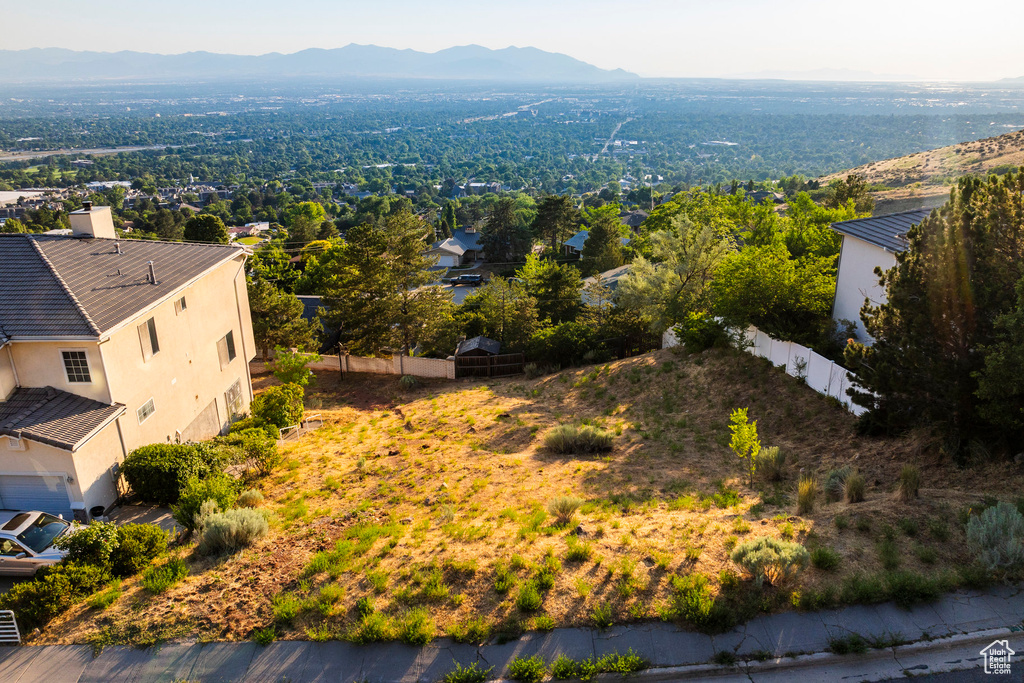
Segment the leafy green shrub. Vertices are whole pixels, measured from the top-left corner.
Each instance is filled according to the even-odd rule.
[[[436,629],[435,624],[425,608],[415,608],[406,612],[398,619],[397,634],[400,640],[410,645],[422,646],[428,644],[434,637]]]
[[[649,662],[630,648],[625,655],[617,652],[605,654],[597,660],[596,667],[599,673],[619,673],[624,674],[635,673],[649,668]]]
[[[40,570],[34,579],[16,584],[0,597],[0,609],[14,610],[19,627],[23,633],[42,627],[56,616],[64,612],[80,599],[95,592],[109,582],[110,574],[100,566],[64,561],[55,565]]]
[[[778,446],[770,446],[762,449],[757,456],[757,460],[756,469],[767,482],[777,482],[782,480],[784,476],[785,454],[780,450]]]
[[[546,447],[556,453],[563,454],[580,454],[593,453],[612,450],[613,444],[613,436],[611,432],[588,425],[579,426],[573,425],[560,425],[551,429],[545,434],[544,441]]]
[[[859,473],[855,471],[846,478],[844,486],[846,501],[851,504],[864,501],[866,484],[864,477]]]
[[[838,552],[831,548],[826,546],[821,546],[811,551],[810,556],[811,564],[815,567],[822,570],[829,571],[836,569],[841,564],[841,556]]]
[[[277,346],[274,350],[274,357],[271,364],[272,371],[276,378],[285,385],[292,384],[305,388],[313,377],[313,372],[306,367],[309,363],[321,361],[321,357],[315,353],[306,353],[299,351],[293,351],[287,348]]]
[[[270,387],[255,397],[251,405],[252,416],[257,421],[273,425],[278,428],[282,428],[297,424],[301,421],[304,413],[303,403],[304,393],[303,388],[295,384]]]
[[[566,561],[573,562],[583,562],[589,560],[593,554],[593,545],[587,542],[580,540],[577,536],[571,535],[566,538],[567,550],[565,557]]]
[[[240,437],[254,430],[265,433],[268,438],[276,440],[279,436],[279,431],[275,426],[251,416],[237,420],[231,424],[229,431],[230,441],[240,444]]]
[[[547,674],[547,668],[543,660],[539,656],[535,655],[530,657],[517,657],[509,663],[507,674],[508,678],[529,683],[540,683]]]
[[[379,612],[366,615],[353,630],[348,633],[347,638],[357,644],[365,644],[375,642],[384,642],[393,639],[394,629],[392,622],[383,614]]]
[[[738,544],[731,554],[731,560],[751,574],[759,587],[766,579],[770,585],[777,586],[806,567],[810,559],[808,551],[798,543],[766,537],[762,537]]]
[[[117,547],[111,552],[109,560],[111,573],[115,576],[124,578],[137,574],[150,564],[155,558],[163,554],[167,548],[168,538],[167,533],[157,526],[150,524],[125,524],[117,527]]]
[[[1004,571],[1013,574],[1024,569],[1024,517],[1013,504],[1000,501],[998,504],[985,510],[979,515],[971,517],[967,523],[967,539],[979,562],[992,572]]]
[[[73,525],[68,533],[55,539],[53,543],[53,547],[66,551],[66,562],[76,562],[104,567],[108,565],[110,556],[118,544],[118,531],[115,523],[94,521],[88,525]]]
[[[200,554],[209,555],[225,552],[235,552],[248,546],[267,533],[269,526],[266,518],[261,512],[246,508],[238,508],[210,515],[204,521],[197,549]]]
[[[180,494],[189,480],[205,478],[210,473],[215,457],[210,448],[199,444],[152,444],[135,449],[129,454],[122,465],[122,471],[133,491],[146,501],[160,505],[170,505],[177,502]]]
[[[831,502],[841,500],[845,495],[845,491],[846,479],[853,473],[853,469],[849,466],[842,466],[842,467],[830,470],[826,476],[825,489],[826,499]]]
[[[448,635],[453,638],[456,642],[480,645],[489,639],[491,631],[491,625],[484,617],[477,615],[465,621],[454,624],[448,630]]]
[[[919,530],[919,525],[916,519],[909,518],[901,518],[898,522],[899,529],[909,536],[916,536]]]
[[[899,566],[901,557],[899,550],[894,540],[890,538],[883,538],[879,543],[878,547],[879,559],[884,569],[889,570],[894,570]]]
[[[918,497],[920,485],[920,470],[915,466],[908,464],[903,466],[900,475],[897,491],[897,497],[902,501],[907,502]]]
[[[520,587],[515,603],[518,609],[525,612],[534,611],[540,608],[542,604],[542,598],[535,581],[531,580],[524,582]]]
[[[278,435],[268,436],[267,432],[261,429],[252,429],[240,433],[240,443],[247,466],[251,469],[256,471],[259,476],[268,476],[281,463],[281,457],[277,444]]]
[[[473,662],[469,667],[463,667],[459,662],[453,662],[455,665],[455,669],[449,673],[442,679],[443,683],[484,683],[487,679],[493,669],[493,666],[486,669],[479,668],[479,662]]]
[[[263,628],[255,628],[251,634],[251,639],[260,646],[265,646],[269,645],[275,641],[277,636],[275,627],[273,625]]]
[[[180,494],[178,502],[172,509],[174,519],[186,529],[193,532],[198,526],[196,518],[202,503],[212,499],[220,509],[225,510],[232,508],[237,496],[237,481],[225,474],[216,474],[203,479],[193,478],[188,481]]]
[[[596,626],[600,629],[605,629],[611,626],[614,622],[613,615],[613,611],[610,605],[604,601],[595,605],[591,612],[591,618]]]
[[[876,575],[865,575],[857,573],[844,579],[840,593],[840,601],[846,604],[873,604],[885,601],[888,597],[888,590],[881,577]]]
[[[559,680],[570,680],[574,679],[587,680],[596,672],[590,671],[584,673],[585,670],[590,670],[594,669],[592,660],[585,660],[582,662],[578,662],[562,653],[551,665],[551,672],[554,679]]]
[[[674,329],[676,336],[684,345],[687,353],[699,353],[710,348],[725,348],[731,345],[731,338],[724,324],[714,317],[703,312],[691,312]]]
[[[251,508],[259,507],[264,502],[264,496],[259,490],[253,489],[248,489],[241,492],[235,502],[238,507]]]
[[[419,382],[415,376],[407,375],[402,375],[399,380],[399,384],[402,389],[409,390],[413,390],[418,386]]]
[[[276,621],[284,623],[292,621],[298,614],[302,608],[302,601],[294,595],[282,593],[275,596],[271,599],[271,604]]]
[[[515,576],[504,563],[497,563],[495,566],[495,579],[494,588],[496,592],[503,594],[508,592],[514,586],[516,581]]]
[[[582,499],[572,496],[559,496],[550,500],[547,505],[548,511],[555,519],[556,526],[564,527],[569,525],[574,519],[576,511],[581,507],[583,503]]]
[[[798,485],[798,514],[808,514],[813,511],[817,492],[817,482],[813,476],[809,475],[805,475],[800,478]]]
[[[697,573],[681,576],[673,576],[671,580],[673,591],[667,615],[686,619],[704,633],[717,633],[727,631],[736,623],[735,615],[723,604],[715,600],[707,576]]]
[[[168,562],[162,565],[149,567],[142,574],[141,583],[148,591],[154,594],[160,594],[172,587],[188,575],[188,568],[184,560],[180,558],[171,558]]]

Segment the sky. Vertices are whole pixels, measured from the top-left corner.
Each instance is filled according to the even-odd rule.
[[[48,0],[45,12],[35,3],[0,0],[0,14],[11,29],[1,32],[0,49],[55,47],[82,50],[178,53],[199,50],[238,54],[289,53],[312,47],[330,48],[359,43],[434,52],[454,45],[477,44],[492,48],[533,46],[548,51],[564,53],[603,68],[621,68],[647,77],[718,77],[827,69],[931,80],[987,80],[1024,76],[1024,3],[1019,0],[924,1],[914,0],[776,0],[772,2],[757,0],[505,0],[501,2],[434,0],[177,0],[173,3],[131,0]]]

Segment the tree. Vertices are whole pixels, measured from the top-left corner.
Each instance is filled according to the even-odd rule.
[[[520,352],[525,351],[530,339],[540,326],[536,300],[522,284],[500,278],[494,278],[476,294],[465,298],[464,309],[478,315],[483,324],[482,334],[501,341],[505,351]]]
[[[449,232],[444,236],[449,237],[458,227],[458,223],[456,215],[457,201],[450,200],[445,203],[441,218],[442,223],[448,226]]]
[[[185,222],[183,236],[186,241],[203,242],[227,244],[229,239],[227,230],[222,220],[216,216],[205,214],[200,214],[190,218]]]
[[[521,262],[530,249],[532,240],[529,231],[522,222],[516,212],[517,207],[514,198],[502,197],[491,208],[485,220],[480,237],[480,243],[490,262],[495,263],[514,263]]]
[[[883,273],[876,269],[888,301],[876,307],[866,302],[860,316],[875,344],[850,344],[846,351],[847,365],[857,378],[850,395],[855,402],[870,409],[861,425],[868,429],[892,431],[923,424],[936,426],[946,435],[949,448],[956,455],[969,440],[1009,436],[1002,402],[1015,395],[1022,371],[1003,353],[1014,338],[1016,315],[1020,302],[1017,289],[1024,272],[1024,170],[999,177],[960,179],[947,204],[908,232],[908,250],[896,255],[896,266]],[[998,379],[992,372],[1008,373]]]
[[[731,436],[729,445],[738,458],[746,460],[749,479],[749,486],[753,487],[753,478],[755,471],[757,457],[761,450],[761,446],[757,430],[757,420],[752,423],[748,422],[747,408],[734,409],[730,415],[730,428]]]
[[[624,261],[620,231],[621,223],[618,217],[618,205],[609,205],[607,210],[603,207],[590,213],[589,233],[581,253],[581,262],[583,273],[587,275],[606,271],[622,265]]]
[[[629,272],[620,283],[617,294],[619,305],[633,311],[636,316],[650,320],[652,332],[660,334],[673,325],[683,320],[688,313],[706,309],[712,276],[721,262],[734,248],[731,238],[724,236],[709,226],[697,226],[682,214],[671,220],[671,229],[655,233],[650,236],[652,260],[639,256],[632,264]]]
[[[302,246],[317,238],[321,230],[321,226],[327,219],[326,213],[322,205],[316,202],[307,201],[295,204],[289,207],[286,213],[285,222],[288,229],[288,244],[292,246]]]
[[[870,213],[874,208],[875,200],[869,193],[869,189],[864,178],[859,175],[851,174],[843,181],[835,181],[829,185],[829,193],[824,204],[828,208],[840,208],[846,206],[849,201],[853,200],[855,209],[859,213]]]
[[[387,349],[400,349],[404,354],[414,347],[432,319],[444,313],[450,303],[451,294],[432,284],[437,276],[429,270],[437,260],[424,254],[433,235],[432,227],[406,209],[383,218],[379,224],[365,224],[351,228],[347,234],[345,243],[331,250],[331,259],[319,262],[326,272],[324,299],[329,311],[328,320],[340,330],[343,339],[354,352],[375,355]]]
[[[995,319],[995,343],[984,350],[984,367],[976,373],[978,384],[977,396],[981,402],[979,409],[982,417],[1002,429],[1020,434],[1024,427],[1024,278],[1017,283],[1017,304],[1015,308]]]
[[[248,297],[256,346],[260,350],[264,363],[269,360],[270,350],[276,347],[295,348],[312,351],[319,349],[319,336],[322,331],[322,327],[319,317],[309,320],[302,318],[303,304],[296,296],[279,290],[272,284],[264,280],[257,279],[248,281]]]
[[[583,306],[581,294],[583,285],[579,270],[572,265],[562,265],[550,260],[542,260],[532,254],[527,256],[525,265],[517,271],[517,275],[525,281],[529,290],[537,299],[539,316],[554,325],[568,321],[575,321]]]
[[[545,242],[549,242],[551,251],[557,254],[560,243],[579,230],[580,216],[575,204],[570,196],[547,195],[540,200],[537,207],[537,214],[533,222],[532,228],[535,236]]]
[[[0,227],[0,233],[6,233],[10,234],[17,233],[25,233],[26,231],[25,225],[19,220],[15,218],[8,218]]]

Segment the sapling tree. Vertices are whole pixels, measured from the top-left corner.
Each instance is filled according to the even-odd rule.
[[[301,387],[307,387],[314,373],[306,367],[309,363],[322,361],[320,355],[315,353],[305,353],[281,347],[276,347],[272,370],[276,378],[284,384],[295,384]]]
[[[748,422],[747,407],[733,410],[730,416],[731,423],[729,427],[732,434],[729,446],[739,458],[747,460],[749,484],[752,488],[757,457],[761,449],[760,441],[757,432],[757,422]]]

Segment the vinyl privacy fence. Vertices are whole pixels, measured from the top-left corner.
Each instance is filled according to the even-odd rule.
[[[377,374],[408,375],[427,378],[455,379],[455,364],[454,360],[425,358],[394,355],[390,358],[362,357],[344,354],[340,355],[322,355],[319,362],[310,363],[307,367],[315,371],[334,371]],[[253,362],[252,368],[255,373],[265,368],[263,364]]]
[[[839,401],[853,414],[860,415],[867,411],[864,407],[852,403],[846,392],[853,382],[853,375],[848,370],[808,348],[793,342],[776,340],[751,325],[744,333],[746,342],[745,349],[753,355],[770,360],[777,367],[784,368],[787,374],[801,379],[810,387],[820,394],[832,397]],[[680,342],[674,331],[670,329],[664,333],[662,343],[663,349],[678,346]]]

